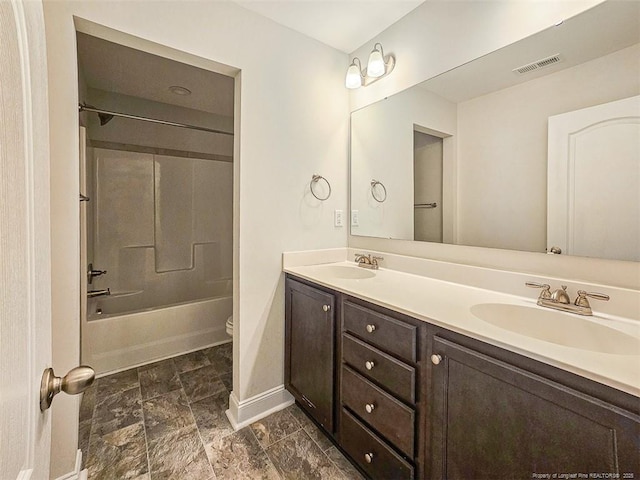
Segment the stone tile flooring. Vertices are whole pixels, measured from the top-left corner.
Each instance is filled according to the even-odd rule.
[[[225,413],[231,388],[231,344],[229,343],[100,378],[83,396],[80,412],[79,444],[90,479],[120,479],[143,480],[168,479],[192,480],[255,479],[334,479],[338,480],[363,479],[331,442],[295,404],[234,433]]]

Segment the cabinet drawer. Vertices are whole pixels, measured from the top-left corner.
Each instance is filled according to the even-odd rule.
[[[348,331],[364,339],[369,343],[398,356],[407,361],[415,363],[417,347],[417,327],[395,319],[356,304],[345,301],[343,307],[344,330]]]
[[[414,368],[347,334],[343,334],[342,353],[344,362],[360,373],[373,380],[406,402],[415,403],[415,372]]]
[[[410,480],[414,478],[414,468],[396,453],[372,432],[347,411],[343,407],[341,411],[340,436],[341,445],[344,449],[373,480],[379,479],[384,480]],[[370,464],[366,459],[370,458]]]
[[[353,411],[367,424],[388,440],[409,457],[413,458],[414,454],[415,413],[413,409],[406,406],[393,397],[371,383],[348,367],[343,365],[342,370],[342,387],[341,398],[344,405],[349,407]]]

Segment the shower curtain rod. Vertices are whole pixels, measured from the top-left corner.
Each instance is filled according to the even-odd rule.
[[[137,120],[147,121],[153,123],[185,128],[214,133],[233,136],[234,133],[203,127],[155,119],[151,118],[128,114],[110,111],[96,108],[81,104],[79,104],[79,110],[80,112],[84,111],[101,114]]]

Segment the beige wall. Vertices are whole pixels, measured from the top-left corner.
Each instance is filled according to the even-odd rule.
[[[74,16],[132,35],[126,41],[145,45],[162,55],[165,50],[147,41],[173,48],[168,55],[202,66],[217,63],[221,73],[242,72],[236,83],[236,94],[242,99],[236,114],[236,136],[234,173],[235,207],[240,212],[235,220],[235,271],[237,287],[234,310],[237,320],[234,349],[234,392],[241,401],[283,384],[283,335],[284,301],[281,256],[282,251],[334,247],[346,245],[346,228],[333,228],[333,209],[345,209],[347,184],[348,97],[343,85],[347,56],[229,2],[181,2],[178,9],[175,2],[85,1],[81,2],[49,1],[44,3],[48,52],[51,131],[51,188],[53,268],[53,329],[57,334],[53,344],[54,366],[57,372],[67,371],[79,362],[78,159],[78,92]],[[54,407],[52,460],[52,477],[72,471],[77,445],[77,406],[61,402]],[[315,172],[330,180],[334,194],[323,204],[310,197],[307,185]]]

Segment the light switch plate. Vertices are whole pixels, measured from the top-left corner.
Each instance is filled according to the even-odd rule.
[[[342,227],[343,225],[343,210],[335,210],[334,213],[334,226],[338,227]]]
[[[358,210],[351,210],[351,225],[354,226],[359,226],[359,214]]]

